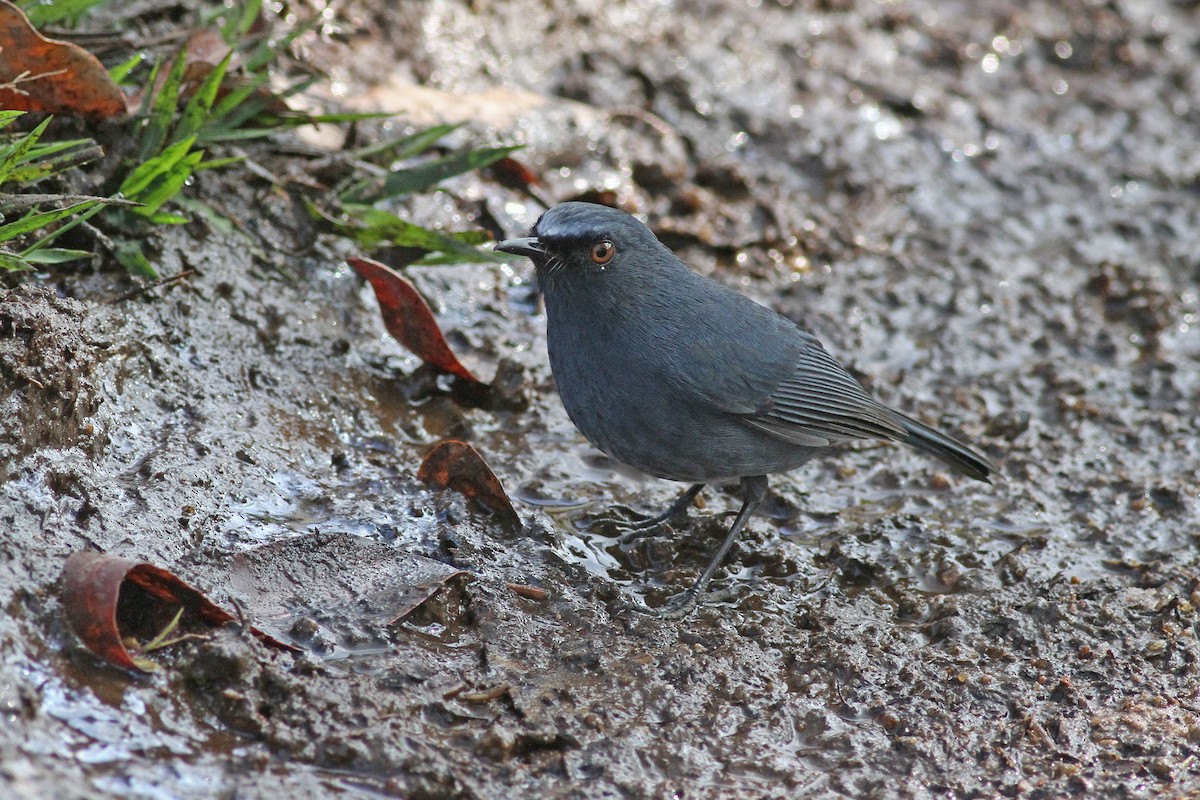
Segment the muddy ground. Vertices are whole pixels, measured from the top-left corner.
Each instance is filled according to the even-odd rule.
[[[754,519],[717,581],[734,595],[673,623],[622,610],[629,595],[658,604],[697,575],[738,501],[717,488],[686,522],[622,548],[603,515],[657,512],[680,487],[620,471],[576,434],[555,397],[526,263],[410,269],[466,362],[488,376],[503,365],[515,395],[505,409],[468,408],[385,333],[372,294],[341,260],[350,250],[312,227],[298,188],[243,169],[204,174],[193,191],[240,224],[230,233],[196,222],[148,241],[163,275],[194,269],[192,278],[128,298],[136,283],[115,266],[4,279],[0,307],[0,794],[10,798],[645,797],[1191,797],[1200,793],[1198,634],[1200,513],[1200,9],[1185,2],[581,2],[553,12],[546,3],[445,1],[341,6],[328,41],[311,41],[308,58],[332,71],[347,106],[405,111],[389,134],[436,119],[472,119],[457,142],[518,142],[554,200],[609,189],[692,263],[813,329],[883,400],[975,442],[1002,465],[1004,479],[990,486],[947,475],[939,464],[897,447],[868,444],[774,479],[770,510]],[[139,680],[102,665],[66,630],[57,589],[64,558],[78,549],[95,549],[164,565],[304,650],[299,656],[268,650],[236,626],[162,654],[163,673]],[[524,525],[515,530],[414,478],[423,453],[449,435],[474,443],[515,497]],[[475,175],[400,208],[422,224],[520,233],[542,210],[525,194]],[[388,624],[399,592],[420,581],[431,560],[468,571],[399,624]],[[305,176],[316,160],[266,148],[246,151],[276,176]],[[542,587],[544,601],[516,595],[507,584]]]

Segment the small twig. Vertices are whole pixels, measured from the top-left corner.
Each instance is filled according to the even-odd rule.
[[[186,270],[173,276],[161,279],[153,283],[138,288],[108,301],[108,304],[112,305],[132,299],[152,290],[171,283],[177,282],[194,274],[195,270]]]
[[[229,601],[236,612],[239,624],[243,629],[248,630],[252,627],[246,610],[244,605],[239,599],[230,597]]]
[[[527,585],[512,583],[508,583],[507,588],[514,593],[522,597],[534,600],[541,601],[546,599],[548,594],[545,590],[537,587]]]
[[[483,704],[499,698],[505,694],[509,694],[511,690],[508,683],[502,683],[492,688],[477,692],[460,694],[457,698],[464,702],[472,704]]]
[[[124,51],[149,49],[182,41],[189,35],[188,31],[174,31],[160,35],[137,38],[117,29],[94,31],[85,33],[56,28],[46,28],[42,33],[56,39],[64,39],[80,46],[94,54],[101,55],[109,51],[117,49]]]
[[[1052,750],[1057,750],[1057,744],[1041,724],[1031,716],[1028,716],[1025,721],[1026,727],[1043,745]]]
[[[6,89],[22,96],[28,96],[28,92],[18,87],[18,84],[32,82],[41,79],[56,76],[68,72],[65,68],[61,69],[33,75],[27,70],[22,72],[6,83],[0,84],[0,89]]]

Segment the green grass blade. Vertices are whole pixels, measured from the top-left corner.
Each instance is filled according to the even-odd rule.
[[[232,88],[214,107],[211,116],[212,120],[221,120],[236,108],[240,107],[252,94],[268,84],[270,74],[260,73],[251,76],[247,81]]]
[[[221,29],[222,38],[227,42],[232,43],[241,42],[246,36],[261,13],[262,0],[246,0],[241,6],[240,13],[230,13]]]
[[[267,111],[277,99],[265,90],[254,92],[243,98],[240,103],[229,108],[224,113],[212,115],[214,132],[218,130],[227,131],[236,129]]]
[[[153,218],[165,203],[172,199],[183,187],[186,182],[194,173],[196,167],[203,158],[203,151],[194,151],[177,160],[166,169],[155,174],[151,182],[135,198],[145,205],[131,210],[137,215]],[[160,217],[159,222],[168,221]]]
[[[489,262],[502,260],[490,252],[476,249],[474,242],[489,240],[485,233],[448,234],[428,229],[400,218],[388,212],[368,206],[349,204],[343,208],[348,220],[333,219],[316,211],[319,216],[333,225],[340,234],[352,239],[368,250],[385,243],[454,255],[459,262]],[[310,203],[310,210],[316,209]]]
[[[34,211],[26,214],[17,220],[0,226],[0,243],[10,241],[19,236],[29,233],[73,214],[77,214],[101,202],[93,199],[68,205],[62,208],[49,211]]]
[[[64,140],[39,144],[29,151],[29,160],[34,160],[41,159],[65,150],[80,146],[94,144],[93,140],[84,138],[80,139]]]
[[[25,271],[33,269],[32,265],[18,255],[0,250],[0,271]]]
[[[103,149],[89,140],[77,140],[78,147],[75,142],[69,143],[76,145],[76,149],[67,151],[53,158],[45,159],[38,154],[38,160],[34,161],[33,158],[38,148],[30,153],[32,163],[17,166],[9,175],[9,180],[18,185],[26,186],[50,175],[61,173],[103,157]],[[61,152],[64,148],[48,147],[53,152]]]
[[[116,241],[113,253],[117,259],[130,273],[153,279],[158,279],[158,273],[152,264],[142,251],[139,242],[122,239]]]
[[[394,198],[425,190],[449,178],[487,166],[518,150],[521,146],[493,147],[456,153],[389,174],[380,189],[371,196],[352,198],[358,201],[366,200],[375,201]]]
[[[425,152],[440,140],[454,131],[462,127],[465,123],[454,123],[437,125],[391,141],[387,141],[354,150],[348,154],[350,158],[357,160],[373,159],[377,162],[412,158]]]
[[[188,101],[181,118],[172,135],[172,142],[180,141],[196,134],[209,119],[215,99],[233,56],[233,50],[230,50],[218,65],[213,67],[200,86]]]
[[[322,22],[320,15],[297,25],[283,37],[276,41],[266,41],[260,44],[256,49],[244,62],[243,69],[248,74],[256,74],[262,72],[278,58],[280,54],[286,51],[295,40],[312,30],[316,29]]]
[[[95,206],[82,212],[71,218],[54,230],[36,242],[24,252],[27,253],[42,248],[58,237],[64,234],[93,217],[108,205],[105,201],[97,201]]]
[[[201,131],[198,142],[206,144],[259,139],[269,137],[279,133],[278,129],[264,128],[245,128],[234,130],[225,130]]]
[[[37,126],[34,130],[20,138],[16,143],[10,146],[0,159],[0,186],[6,182],[16,165],[24,161],[28,153],[37,142],[39,138],[51,121],[53,117],[49,117]]]
[[[167,147],[161,154],[142,163],[131,172],[121,184],[119,192],[128,198],[144,202],[140,196],[155,179],[173,169],[178,162],[186,156],[195,141],[195,136]]]
[[[201,162],[196,166],[195,171],[199,172],[203,170],[208,170],[222,168],[229,165],[246,161],[246,156],[234,156],[222,158],[206,160]]]
[[[167,139],[178,104],[182,83],[186,68],[186,61],[184,53],[180,51],[174,58],[167,76],[154,99],[147,124],[143,130],[139,144],[138,161],[144,163],[159,153]]]
[[[296,112],[286,114],[274,115],[264,120],[264,123],[273,125],[282,128],[291,128],[305,125],[330,124],[337,124],[387,118],[395,116],[395,114],[382,112],[357,112],[318,114],[311,114]]]
[[[46,248],[24,253],[20,256],[30,264],[58,264],[92,257],[96,254],[89,251],[55,248]]]
[[[392,156],[396,161],[415,157],[424,153],[444,137],[463,127],[464,123],[438,125],[402,138],[397,142],[398,146]]]
[[[307,90],[322,80],[324,76],[320,75],[313,75],[288,86],[284,88],[280,94],[281,98],[286,98],[294,96]]]
[[[16,119],[24,115],[26,112],[22,111],[8,110],[0,110],[0,129],[4,128]]]
[[[166,212],[158,212],[148,217],[148,220],[155,225],[180,225],[190,222],[190,218],[184,215]]]
[[[137,53],[126,61],[113,67],[109,71],[109,75],[113,82],[119,85],[128,77],[129,73],[145,59],[145,53]]]
[[[253,240],[243,231],[233,224],[231,220],[203,201],[187,196],[181,196],[174,202],[179,206],[194,216],[204,220],[212,229],[226,236],[234,237],[253,244]]]
[[[144,118],[149,114],[153,102],[156,96],[151,88],[158,84],[158,79],[163,67],[163,62],[156,59],[151,68],[151,72],[145,84],[145,88],[136,116],[138,118]]]
[[[76,21],[91,8],[107,0],[55,0],[49,3],[41,2],[37,0],[25,0],[17,4],[26,14],[33,26],[38,29],[67,20]]]
[[[491,236],[485,231],[465,231],[448,234],[453,238],[459,241],[472,246],[478,246],[494,242]]]

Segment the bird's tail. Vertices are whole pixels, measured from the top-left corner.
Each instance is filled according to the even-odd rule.
[[[998,472],[998,468],[989,458],[976,452],[966,445],[911,418],[897,413],[896,415],[908,435],[900,441],[937,458],[965,475],[978,480],[990,483],[990,475]]]

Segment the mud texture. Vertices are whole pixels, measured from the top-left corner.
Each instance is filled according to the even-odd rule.
[[[194,191],[238,225],[226,233],[202,223],[159,231],[146,243],[164,276],[193,269],[192,277],[139,294],[115,264],[0,289],[0,795],[15,798],[643,797],[740,798],[1195,797],[1200,791],[1198,636],[1200,508],[1200,9],[1189,3],[580,2],[558,11],[539,1],[348,3],[309,54],[347,88],[344,104],[411,112],[390,127],[467,118],[459,142],[516,141],[554,200],[608,191],[694,264],[811,328],[884,401],[975,442],[1002,465],[1004,479],[989,487],[945,474],[937,463],[896,447],[866,443],[774,480],[770,509],[753,520],[715,585],[730,595],[675,623],[628,612],[629,596],[657,604],[697,576],[737,501],[714,487],[687,521],[623,547],[608,516],[657,512],[680,487],[628,474],[585,445],[557,403],[526,265],[409,269],[471,369],[504,377],[503,408],[474,408],[386,336],[371,294],[340,260],[351,251],[312,228],[300,186],[267,181],[337,166],[267,149],[252,151],[259,170],[204,173]],[[88,547],[163,565],[306,652],[272,652],[235,626],[165,651],[159,675],[136,680],[97,663],[63,626],[56,581],[68,553]],[[399,208],[422,224],[520,233],[542,210],[526,193],[476,175]],[[422,454],[451,435],[479,448],[516,501],[524,525],[509,527],[414,479]],[[431,580],[445,586],[397,623]]]

